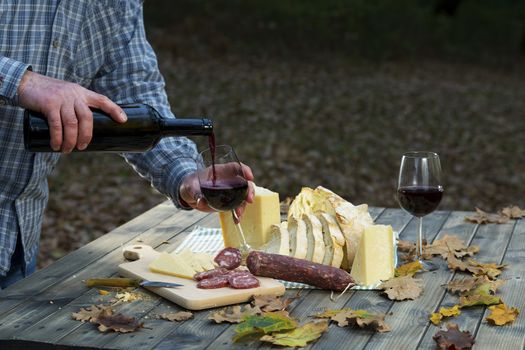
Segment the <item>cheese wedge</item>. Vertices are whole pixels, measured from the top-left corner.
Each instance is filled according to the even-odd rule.
[[[324,242],[326,247],[325,256],[323,260],[323,264],[328,265],[339,268],[342,262],[344,254],[343,253],[343,249],[345,242],[344,237],[335,219],[335,217],[324,212],[318,212],[317,216],[322,225],[323,235]]]
[[[316,216],[312,214],[304,214],[303,219],[306,225],[307,239],[307,250],[306,259],[313,262],[318,263],[322,263],[325,255],[325,246],[323,236],[322,228],[322,224]]]
[[[287,227],[287,221],[283,221],[280,225],[272,225],[271,229],[269,242],[263,246],[262,250],[269,253],[273,253],[283,255],[289,255],[290,253],[289,233]]]
[[[269,241],[271,226],[280,224],[280,206],[278,193],[272,191],[262,187],[255,186],[255,195],[253,203],[247,204],[240,223],[247,242],[251,247],[256,249],[261,247]],[[231,212],[221,212],[219,215],[225,247],[241,247],[241,241],[238,230],[233,221]]]
[[[159,255],[159,257],[149,264],[149,268],[151,271],[163,274],[171,275],[188,279],[192,279],[196,272],[196,271],[191,268],[182,258],[177,255],[172,255],[168,253],[164,252]]]
[[[365,285],[373,285],[382,281],[390,279],[394,276],[394,240],[392,227],[384,225],[372,225],[365,228],[357,250],[350,274],[358,284]]]
[[[189,249],[186,249],[176,254],[194,270],[197,272],[200,272],[205,271],[204,270],[200,262],[196,258],[195,254]],[[170,254],[174,256],[174,253]]]
[[[293,218],[289,218],[287,227],[288,229],[290,240],[290,256],[301,259],[305,259],[307,254],[307,246],[308,244],[306,230],[306,223],[302,220],[297,220]]]
[[[210,270],[216,268],[215,264],[214,266],[213,258],[210,254],[204,253],[200,252],[202,253],[194,253],[195,258],[199,263],[201,266],[203,270]]]

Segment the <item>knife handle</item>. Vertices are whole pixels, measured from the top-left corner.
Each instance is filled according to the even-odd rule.
[[[133,261],[138,260],[142,258],[147,255],[152,255],[153,252],[154,254],[154,250],[151,246],[142,244],[132,244],[134,245],[130,245],[123,248],[123,256],[128,260]]]

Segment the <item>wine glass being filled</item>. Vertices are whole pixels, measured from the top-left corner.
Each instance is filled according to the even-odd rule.
[[[243,172],[242,166],[233,148],[228,145],[217,145],[200,152],[201,159],[197,160],[198,166],[198,177],[202,195],[212,209],[223,212],[227,211],[231,211],[241,239],[241,252],[246,253],[252,249],[246,242],[245,236],[239,223],[239,219],[236,214],[235,209],[239,207],[247,197],[249,189],[248,182]]]
[[[419,225],[418,234],[416,242],[416,257],[427,270],[435,269],[434,265],[423,260],[423,244],[425,237],[423,230],[423,217],[431,213],[436,210],[441,200],[444,191],[441,180],[441,169],[440,160],[438,154],[433,152],[424,152],[414,151],[403,154],[400,167],[397,191],[397,196],[400,206],[408,212],[419,219]]]

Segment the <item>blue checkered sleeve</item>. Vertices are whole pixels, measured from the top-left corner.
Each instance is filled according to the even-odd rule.
[[[138,102],[147,104],[153,107],[165,118],[174,118],[169,105],[165,91],[165,83],[159,71],[156,57],[146,38],[143,21],[142,5],[140,1],[125,1],[124,6],[124,12],[121,17],[120,31],[114,38],[107,60],[100,70],[98,75],[91,83],[91,89],[107,96],[114,101],[121,104]],[[184,208],[179,199],[178,191],[183,178],[188,174],[196,170],[195,158],[197,154],[195,143],[184,137],[169,137],[161,140],[155,148],[145,153],[130,153],[122,154],[125,158],[141,176],[149,180],[155,188],[172,199],[175,205],[180,208]]]
[[[8,104],[13,105],[18,105],[18,99],[17,90],[20,82],[26,70],[30,68],[29,65],[10,58],[6,57],[0,55],[0,94]]]

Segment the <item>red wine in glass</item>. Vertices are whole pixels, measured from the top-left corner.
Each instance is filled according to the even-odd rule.
[[[246,197],[248,192],[248,182],[243,178],[234,178],[230,179],[224,179],[212,181],[207,180],[200,182],[201,192],[206,199],[210,207],[218,211],[225,211],[232,210],[240,206]]]
[[[401,207],[416,217],[422,217],[434,211],[438,206],[442,198],[443,192],[443,186],[403,186],[398,189],[398,199]]]

